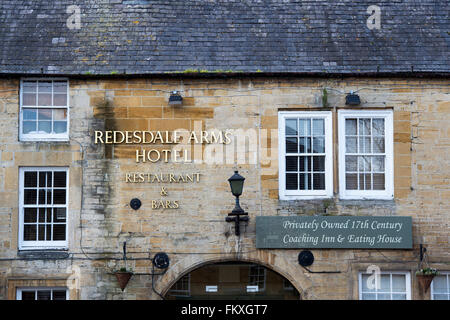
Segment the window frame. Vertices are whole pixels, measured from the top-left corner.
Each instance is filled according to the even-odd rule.
[[[248,284],[250,286],[258,286],[258,291],[256,292],[264,292],[266,288],[267,273],[267,269],[263,266],[259,265],[251,265],[249,266],[248,275],[249,275]],[[252,277],[256,277],[256,284],[251,284]],[[262,288],[259,284],[261,281],[263,284]],[[253,270],[257,270],[257,272],[256,273],[252,273]],[[262,282],[260,277],[263,277]],[[262,274],[260,273],[261,271],[262,269]]]
[[[191,295],[191,280],[190,271],[189,273],[181,277],[180,278],[174,285],[175,285],[180,281],[186,280],[187,285],[187,289],[173,289],[171,288],[168,292],[170,296],[179,297],[190,297]]]
[[[434,290],[434,280],[436,277],[433,280],[431,284],[430,298],[432,300],[437,300],[435,299],[434,299],[434,295],[447,295],[448,300],[450,300],[450,271],[440,271],[438,275],[436,276],[446,276],[447,283],[447,287],[448,291],[445,293],[435,293]]]
[[[333,182],[334,178],[333,169],[333,130],[332,111],[280,111],[278,114],[278,121],[279,161],[279,196],[280,200],[299,200],[331,198],[333,197]],[[285,130],[285,124],[287,119],[300,119],[303,118],[324,119],[325,139],[325,190],[286,190],[286,176],[285,178],[286,170],[286,153]]]
[[[22,78],[20,81],[19,106],[20,104],[19,115],[19,141],[56,141],[69,141],[70,119],[70,94],[69,96],[70,86],[69,79],[64,77],[58,78],[53,77],[49,78],[41,77],[31,77],[29,78]],[[67,100],[66,106],[28,106],[24,109],[33,108],[37,109],[41,108],[46,109],[67,109],[67,127],[66,133],[60,134],[43,134],[29,133],[27,134],[23,133],[23,108],[23,82],[27,81],[52,81],[52,96],[53,94],[53,81],[67,81],[67,91],[66,93],[67,97],[66,102]]]
[[[46,250],[57,249],[64,250],[68,249],[69,225],[69,167],[19,167],[19,224],[18,237],[19,250]],[[56,241],[27,241],[23,240],[24,232],[24,172],[40,172],[42,171],[66,171],[66,202],[65,206],[66,210],[66,226],[65,230],[66,238],[64,241],[60,240]]]
[[[52,299],[49,300],[54,301],[53,298],[53,290],[62,291],[64,290],[66,293],[66,300],[70,300],[70,296],[69,291],[67,287],[16,287],[16,300],[22,300],[22,292],[25,291],[34,291],[35,293],[35,298],[36,296],[36,292],[40,290],[41,291],[51,291],[51,295]],[[35,299],[35,301],[40,301],[36,299]]]
[[[389,109],[384,109],[382,110],[338,110],[338,134],[339,154],[338,158],[339,166],[339,199],[355,199],[357,200],[366,199],[392,200],[394,197],[394,165],[393,142],[393,110]],[[348,118],[355,118],[363,117],[376,118],[385,118],[385,190],[346,190],[346,184],[345,158],[346,154],[345,125],[345,120]]]
[[[406,292],[402,293],[395,292],[395,294],[406,294],[406,300],[411,300],[411,273],[408,271],[382,271],[381,270],[380,275],[396,275],[400,274],[401,275],[405,275],[405,288]],[[362,276],[365,275],[371,275],[373,274],[369,273],[368,273],[364,271],[358,273],[358,296],[359,300],[363,300],[362,297],[363,294],[362,287]],[[377,292],[364,292],[364,293],[375,294],[377,298]],[[392,287],[391,285],[389,294],[393,294],[394,292],[392,291]],[[376,300],[378,301],[378,297]]]

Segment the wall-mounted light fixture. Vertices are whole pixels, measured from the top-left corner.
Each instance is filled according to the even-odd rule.
[[[136,198],[133,198],[130,202],[130,207],[135,210],[138,210],[141,206],[142,204],[140,200]]]
[[[361,102],[360,99],[359,95],[355,94],[352,90],[346,97],[346,105],[355,106],[360,105]]]
[[[235,207],[232,211],[226,218],[226,222],[235,222],[235,232],[236,236],[240,236],[240,221],[249,221],[248,213],[243,210],[240,206],[239,200],[239,196],[241,195],[243,190],[243,186],[245,178],[238,174],[238,171],[235,171],[234,175],[228,179],[230,186],[232,194],[236,197]]]
[[[155,255],[153,259],[153,264],[156,268],[161,269],[165,269],[169,267],[170,261],[169,257],[168,256],[165,252],[160,252],[156,254]]]
[[[341,271],[311,271],[308,267],[312,265],[314,261],[314,256],[312,252],[308,250],[304,250],[299,253],[298,258],[298,262],[300,266],[310,273],[327,274],[334,274],[341,273]]]
[[[172,91],[170,96],[169,99],[169,105],[176,106],[182,105],[182,101],[183,99],[179,91]]]

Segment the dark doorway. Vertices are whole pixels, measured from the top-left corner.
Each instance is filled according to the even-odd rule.
[[[282,276],[272,270],[261,265],[243,262],[226,262],[206,265],[194,270],[180,278],[170,289],[164,297],[169,300],[223,299],[232,300],[270,299],[271,300],[296,300],[300,299],[300,294],[290,282]]]

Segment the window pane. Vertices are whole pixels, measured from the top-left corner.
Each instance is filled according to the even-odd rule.
[[[362,296],[362,300],[376,300],[376,295],[374,294],[363,293]]]
[[[53,112],[53,119],[56,120],[66,120],[67,118],[67,109],[54,109]]]
[[[359,119],[359,135],[371,135],[371,128],[370,119]]]
[[[25,224],[24,227],[24,241],[36,241],[37,237],[36,232],[36,226],[34,223],[33,225]]]
[[[37,198],[37,193],[35,189],[25,189],[24,192],[24,204],[36,204]]]
[[[66,291],[64,290],[54,290],[53,293],[53,300],[66,300]]]
[[[46,204],[46,198],[45,189],[40,189],[39,191],[39,195],[38,204]]]
[[[325,190],[325,174],[323,173],[319,173],[317,174],[313,174],[313,189],[316,190]]]
[[[313,135],[323,135],[325,134],[324,129],[324,120],[322,119],[314,119],[313,122]]]
[[[435,294],[434,296],[433,294],[433,299],[436,300],[449,300],[449,298],[450,300],[449,295],[445,294]]]
[[[286,176],[286,189],[289,190],[297,190],[298,188],[298,175],[296,174],[291,173],[287,173]]]
[[[298,145],[297,138],[293,137],[288,137],[290,138],[286,138],[286,152],[289,153],[297,153],[298,151]]]
[[[47,204],[52,204],[52,190],[48,189],[46,193],[47,195]]]
[[[39,81],[38,84],[38,92],[41,93],[51,93],[52,91],[52,81]]]
[[[365,178],[364,174],[360,174],[358,175],[359,181],[359,190],[366,190],[365,187],[365,181],[364,176]]]
[[[363,156],[364,157],[358,157],[359,169],[359,171],[364,172],[370,172],[371,170],[371,157],[367,157]]]
[[[46,212],[45,208],[39,208],[39,222],[43,222],[41,223],[45,222],[45,216]]]
[[[46,172],[43,171],[39,172],[39,187],[51,187],[51,179],[49,182],[48,176],[52,174],[51,172]]]
[[[26,120],[36,120],[37,116],[37,109],[31,108],[27,108],[23,109],[23,119]]]
[[[67,104],[67,95],[65,94],[54,94],[53,99],[53,105],[56,106],[66,106]]]
[[[47,240],[45,238],[45,225],[43,224],[39,224],[38,227],[38,239],[39,241],[43,241]]]
[[[392,300],[406,300],[406,294],[393,294],[392,296]]]
[[[24,93],[22,94],[23,100],[22,105],[25,106],[36,106],[36,93]]]
[[[289,156],[287,157],[286,158],[286,171],[298,171],[298,157]]]
[[[318,138],[314,137],[313,140],[313,152],[316,153],[324,153],[325,151],[325,138],[323,137]]]
[[[395,292],[406,292],[406,279],[405,275],[401,275],[393,274],[392,277],[392,291]]]
[[[37,209],[35,208],[24,208],[24,222],[27,223],[32,223],[37,221]]]
[[[67,81],[54,81],[53,84],[53,91],[56,93],[67,93]]]
[[[300,153],[311,153],[311,138],[307,137],[309,138],[300,138]]]
[[[51,291],[49,290],[41,290],[37,291],[37,300],[51,300]]]
[[[345,131],[346,135],[356,135],[357,133],[357,124],[356,119],[346,119],[345,122]]]
[[[37,123],[36,121],[23,121],[23,132],[24,134],[34,132],[36,131]]]
[[[54,216],[53,217],[53,222],[58,223],[65,222],[66,220],[66,209],[64,208],[54,208],[53,211]]]
[[[37,187],[37,172],[24,172],[24,187]]]
[[[53,183],[53,177],[52,179],[53,173],[54,172],[49,171],[47,172],[46,173],[46,186],[48,187],[52,187]]]
[[[371,174],[365,174],[364,176],[365,186],[365,190],[371,190]]]
[[[347,156],[345,157],[346,165],[346,171],[353,171],[351,172],[357,171],[357,163],[358,157],[356,156]]]
[[[300,190],[311,190],[312,188],[311,174],[309,173],[301,173],[300,176]]]
[[[384,134],[384,129],[385,131],[384,124],[384,119],[373,119],[372,122],[373,131],[373,135],[378,136],[383,136]]]
[[[388,274],[384,275],[381,275],[381,287],[379,291],[390,291],[390,275]]]
[[[46,209],[46,221],[47,223],[51,223],[52,221],[52,208],[48,207]]]
[[[346,177],[346,189],[349,190],[357,190],[358,188],[357,174],[348,174],[347,172]]]
[[[384,163],[385,157],[383,156],[374,156],[376,157],[372,157],[372,170],[375,172],[384,172],[385,168],[384,167]]]
[[[37,82],[35,81],[24,81],[22,85],[23,91],[26,92],[36,92],[37,88]]]
[[[54,174],[54,187],[66,187],[66,172],[64,171],[55,171]]]
[[[385,151],[385,142],[384,138],[379,138],[375,137],[373,140],[373,152],[376,153],[384,153]]]
[[[301,156],[299,161],[300,169],[299,171],[304,172],[312,171],[311,164],[311,157],[309,156]]]
[[[35,291],[23,291],[21,292],[22,300],[33,300],[37,299],[35,297]]]
[[[383,294],[378,294],[377,296],[378,300],[391,300],[391,298],[390,294],[386,294],[382,293]]]
[[[58,189],[54,189],[53,200],[53,204],[65,204],[66,202],[66,190],[62,189],[64,190]]]
[[[433,284],[433,291],[436,293],[445,293],[449,292],[449,289],[447,287],[447,281],[446,276],[435,276],[433,279],[432,286]]]
[[[54,124],[54,133],[63,133],[67,132],[67,122],[65,121],[55,121]]]
[[[356,153],[358,152],[357,147],[357,137],[346,137],[346,153]]]
[[[369,137],[360,137],[359,140],[359,153],[371,153],[371,138]]]
[[[41,133],[51,133],[51,121],[38,121],[38,131]]]
[[[314,156],[313,159],[313,171],[318,172],[316,171],[324,172],[325,170],[325,156]]]
[[[52,239],[51,235],[51,231],[52,225],[51,224],[47,224],[46,227],[46,241],[51,241]]]
[[[286,135],[297,135],[297,119],[286,119]]]
[[[385,190],[385,175],[383,174],[373,174],[373,190]]]
[[[48,121],[52,120],[52,109],[39,109],[38,112],[38,119],[41,120],[48,120]]]
[[[52,104],[52,96],[51,94],[43,93],[39,93],[38,96],[38,105],[41,106],[51,106]]]
[[[299,122],[300,126],[299,131],[299,135],[302,136],[310,136],[311,134],[311,123],[310,119],[300,119]]]
[[[64,224],[54,224],[53,227],[53,240],[57,241],[61,241],[65,240],[66,236],[65,235],[66,229],[66,225]]]

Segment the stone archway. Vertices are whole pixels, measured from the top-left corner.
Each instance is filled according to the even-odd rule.
[[[311,287],[311,281],[301,273],[292,272],[292,268],[284,258],[278,257],[275,254],[266,252],[262,253],[260,252],[254,256],[240,257],[238,260],[234,254],[227,257],[221,256],[216,256],[207,258],[194,255],[178,261],[168,271],[154,286],[160,292],[162,296],[167,296],[169,292],[180,279],[196,270],[200,270],[205,267],[216,265],[227,265],[240,264],[249,266],[260,266],[266,269],[266,275],[269,274],[273,281],[277,276],[290,286],[293,291],[298,293],[298,298],[304,299],[306,296],[305,288]],[[303,285],[300,287],[300,282]]]

